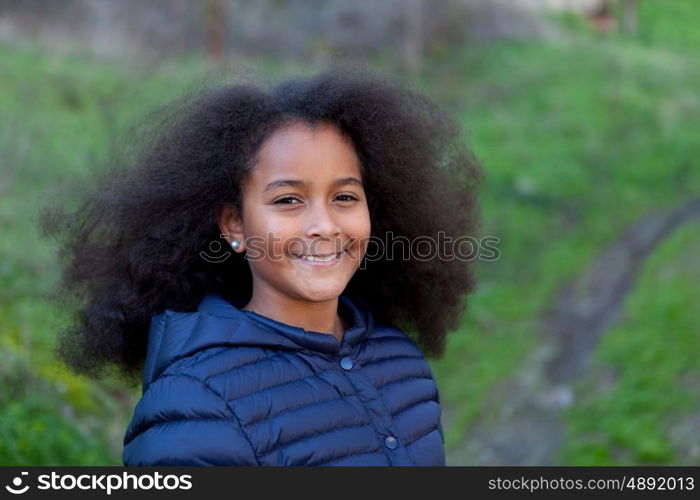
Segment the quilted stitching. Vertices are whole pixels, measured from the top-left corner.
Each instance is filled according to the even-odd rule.
[[[342,342],[335,346],[324,335],[269,321],[264,323],[212,294],[204,300],[196,313],[166,311],[162,317],[154,317],[150,334],[147,366],[160,368],[144,372],[144,392],[125,435],[123,461],[127,465],[445,465],[438,390],[429,367],[420,350],[403,332],[391,326],[375,325],[368,309],[346,296],[340,296],[354,320]],[[347,356],[354,361],[349,371],[340,366],[340,359]],[[388,450],[383,441],[391,435],[400,445]]]

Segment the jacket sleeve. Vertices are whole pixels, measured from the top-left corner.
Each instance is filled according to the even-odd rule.
[[[149,386],[136,406],[132,419],[125,434],[122,460],[125,466],[253,466],[258,465],[252,446],[242,430],[237,418],[222,396],[203,381],[191,375],[183,374],[163,375]]]

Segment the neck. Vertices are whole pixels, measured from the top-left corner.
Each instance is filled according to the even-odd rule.
[[[279,293],[257,291],[254,288],[252,297],[248,304],[242,308],[283,323],[309,331],[333,335],[340,343],[346,327],[338,314],[338,298],[326,301],[312,302],[297,300]]]

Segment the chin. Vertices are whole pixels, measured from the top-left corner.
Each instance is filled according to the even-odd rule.
[[[308,290],[304,292],[300,292],[299,295],[305,300],[311,302],[321,302],[326,301],[333,300],[339,297],[345,288],[344,286],[339,286],[316,290]]]

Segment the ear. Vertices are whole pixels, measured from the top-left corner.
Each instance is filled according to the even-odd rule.
[[[235,240],[239,242],[239,246],[233,251],[239,253],[245,252],[245,237],[243,229],[242,219],[235,206],[228,204],[224,204],[218,207],[217,214],[217,223],[221,233],[230,246],[231,242]]]

